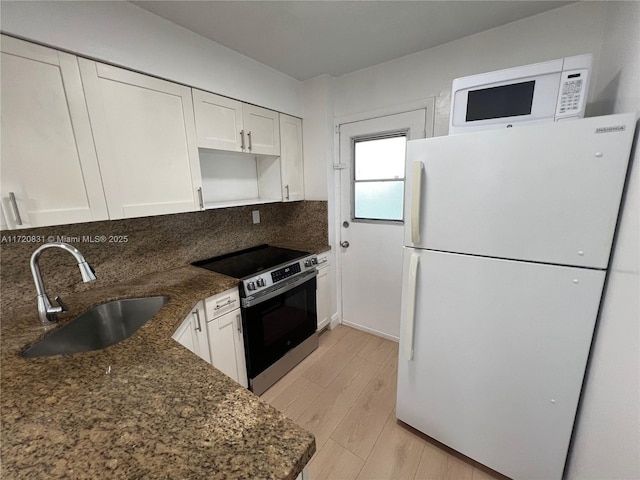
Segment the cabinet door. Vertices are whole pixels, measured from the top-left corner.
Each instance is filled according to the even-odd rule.
[[[207,323],[207,329],[209,334],[210,342],[211,364],[246,388],[248,386],[244,348],[240,310],[235,310],[219,317]]]
[[[328,272],[329,274],[329,266],[327,266],[318,269],[317,284],[317,290],[316,294],[317,300],[317,321],[318,329],[322,329],[330,323],[330,302],[329,279]]]
[[[1,186],[2,206],[8,228],[25,228],[102,220],[108,218],[106,205],[76,56],[7,37],[2,35],[1,50],[1,150],[0,154],[2,175]]]
[[[199,199],[200,177],[191,92],[189,88],[147,76],[80,58],[80,67],[101,170],[110,218],[114,219],[185,212],[198,209]]]
[[[243,133],[242,102],[199,90],[193,89],[193,98],[198,147],[212,149],[241,152],[245,149],[245,139]]]
[[[254,154],[280,156],[280,131],[279,116],[278,112],[247,104],[243,104],[243,111],[244,129],[246,133],[246,145],[247,151]]]
[[[196,306],[186,318],[181,325],[176,331],[172,337],[174,339],[191,351],[206,361],[211,363],[209,348],[209,342],[207,332],[205,328],[206,321],[204,313],[204,307],[203,302],[199,302]]]
[[[284,201],[295,201],[304,199],[303,147],[302,144],[302,120],[298,118],[280,114],[281,161],[283,196]]]

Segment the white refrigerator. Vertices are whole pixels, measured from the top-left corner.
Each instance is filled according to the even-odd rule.
[[[558,479],[562,477],[608,265],[628,165],[635,124],[633,113],[411,141],[407,142],[403,291],[396,418],[467,456],[513,479]]]

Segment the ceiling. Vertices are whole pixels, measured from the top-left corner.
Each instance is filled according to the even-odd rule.
[[[131,2],[142,8],[299,80],[304,80],[323,74],[338,76],[426,49],[568,4],[573,2],[547,1],[348,1],[169,1],[144,0]]]

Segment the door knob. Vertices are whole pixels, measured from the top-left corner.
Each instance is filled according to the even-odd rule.
[[[343,241],[340,243],[341,247],[346,248],[350,247],[349,246],[349,242],[347,241]]]

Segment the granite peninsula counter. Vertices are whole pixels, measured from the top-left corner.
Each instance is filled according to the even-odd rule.
[[[47,333],[39,326],[35,298],[32,305],[2,311],[1,360],[1,393],[2,437],[0,446],[3,478],[83,478],[254,479],[295,479],[316,451],[314,436],[173,340],[171,336],[198,301],[236,286],[238,280],[191,266],[187,266],[68,296],[65,300],[71,310],[59,317],[62,325],[87,309],[104,302],[125,298],[166,295],[171,299],[155,316],[128,339],[106,349],[70,355],[27,359],[18,356],[25,346],[34,343]]]

